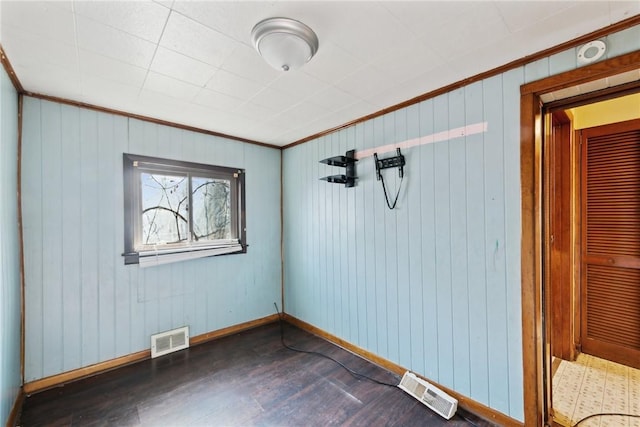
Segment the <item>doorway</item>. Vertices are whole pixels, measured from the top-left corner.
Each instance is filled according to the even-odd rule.
[[[570,100],[574,108],[566,108],[556,102],[544,108],[546,127],[543,144],[545,148],[544,167],[545,245],[548,249],[545,280],[548,298],[546,310],[551,355],[556,358],[572,361],[582,352],[640,369],[640,93],[626,94],[607,100],[578,106]]]
[[[635,76],[621,85],[579,95],[571,100],[584,104],[594,102],[599,97],[618,97],[621,90],[640,92],[638,68],[640,61],[640,52],[633,52],[628,54],[522,86],[521,91],[521,146],[522,256],[521,260],[522,282],[523,345],[524,375],[525,425],[554,425],[552,405],[551,374],[551,326],[554,320],[548,316],[552,290],[549,286],[552,247],[549,232],[549,197],[547,185],[549,176],[549,148],[544,134],[550,131],[542,109],[552,105],[553,100],[545,99],[545,95],[563,90],[609,79],[620,83],[620,76],[628,75]],[[574,279],[579,276],[579,272],[573,271]],[[574,326],[579,324],[573,317]]]
[[[612,99],[591,104],[590,100],[553,102],[544,106],[545,131],[543,135],[543,190],[545,273],[543,287],[546,296],[543,318],[549,332],[546,339],[549,344],[551,360],[546,361],[551,367],[549,390],[551,396],[550,413],[558,425],[569,426],[590,415],[601,413],[640,414],[640,406],[631,390],[640,388],[640,369],[640,349],[640,94],[609,93]],[[628,425],[628,418],[607,416],[608,425]],[[596,418],[588,422],[599,424],[601,418]],[[563,107],[567,102],[575,108]]]

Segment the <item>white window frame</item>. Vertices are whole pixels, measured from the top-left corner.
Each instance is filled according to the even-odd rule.
[[[143,267],[205,257],[228,254],[246,253],[247,249],[246,239],[245,190],[245,171],[241,169],[172,160],[124,153],[123,158],[124,206],[124,264],[138,264]],[[183,243],[148,245],[141,245],[142,231],[142,197],[141,176],[142,172],[152,172],[183,175],[190,179],[192,174],[197,177],[211,177],[230,181],[232,220],[231,227],[232,239],[209,240],[203,243],[199,242],[192,238],[191,219],[189,219],[189,239]],[[189,217],[193,211],[191,197],[189,195],[188,206]]]

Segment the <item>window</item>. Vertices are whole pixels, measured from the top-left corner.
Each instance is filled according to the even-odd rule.
[[[124,153],[123,158],[124,176],[125,264],[154,265],[194,258],[224,254],[246,252],[246,243],[244,197],[244,170],[133,155]]]

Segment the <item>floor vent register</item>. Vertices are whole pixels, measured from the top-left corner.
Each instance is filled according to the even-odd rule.
[[[450,396],[438,388],[408,371],[404,375],[398,387],[406,392],[418,400],[438,414],[448,420],[455,415],[458,404],[458,400]]]

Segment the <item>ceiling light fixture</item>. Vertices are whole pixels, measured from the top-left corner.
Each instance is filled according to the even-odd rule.
[[[317,37],[313,30],[303,23],[293,19],[277,17],[264,20],[255,25],[251,33],[253,45],[269,65],[278,70],[287,71],[299,68],[310,60],[318,50],[319,42]]]

